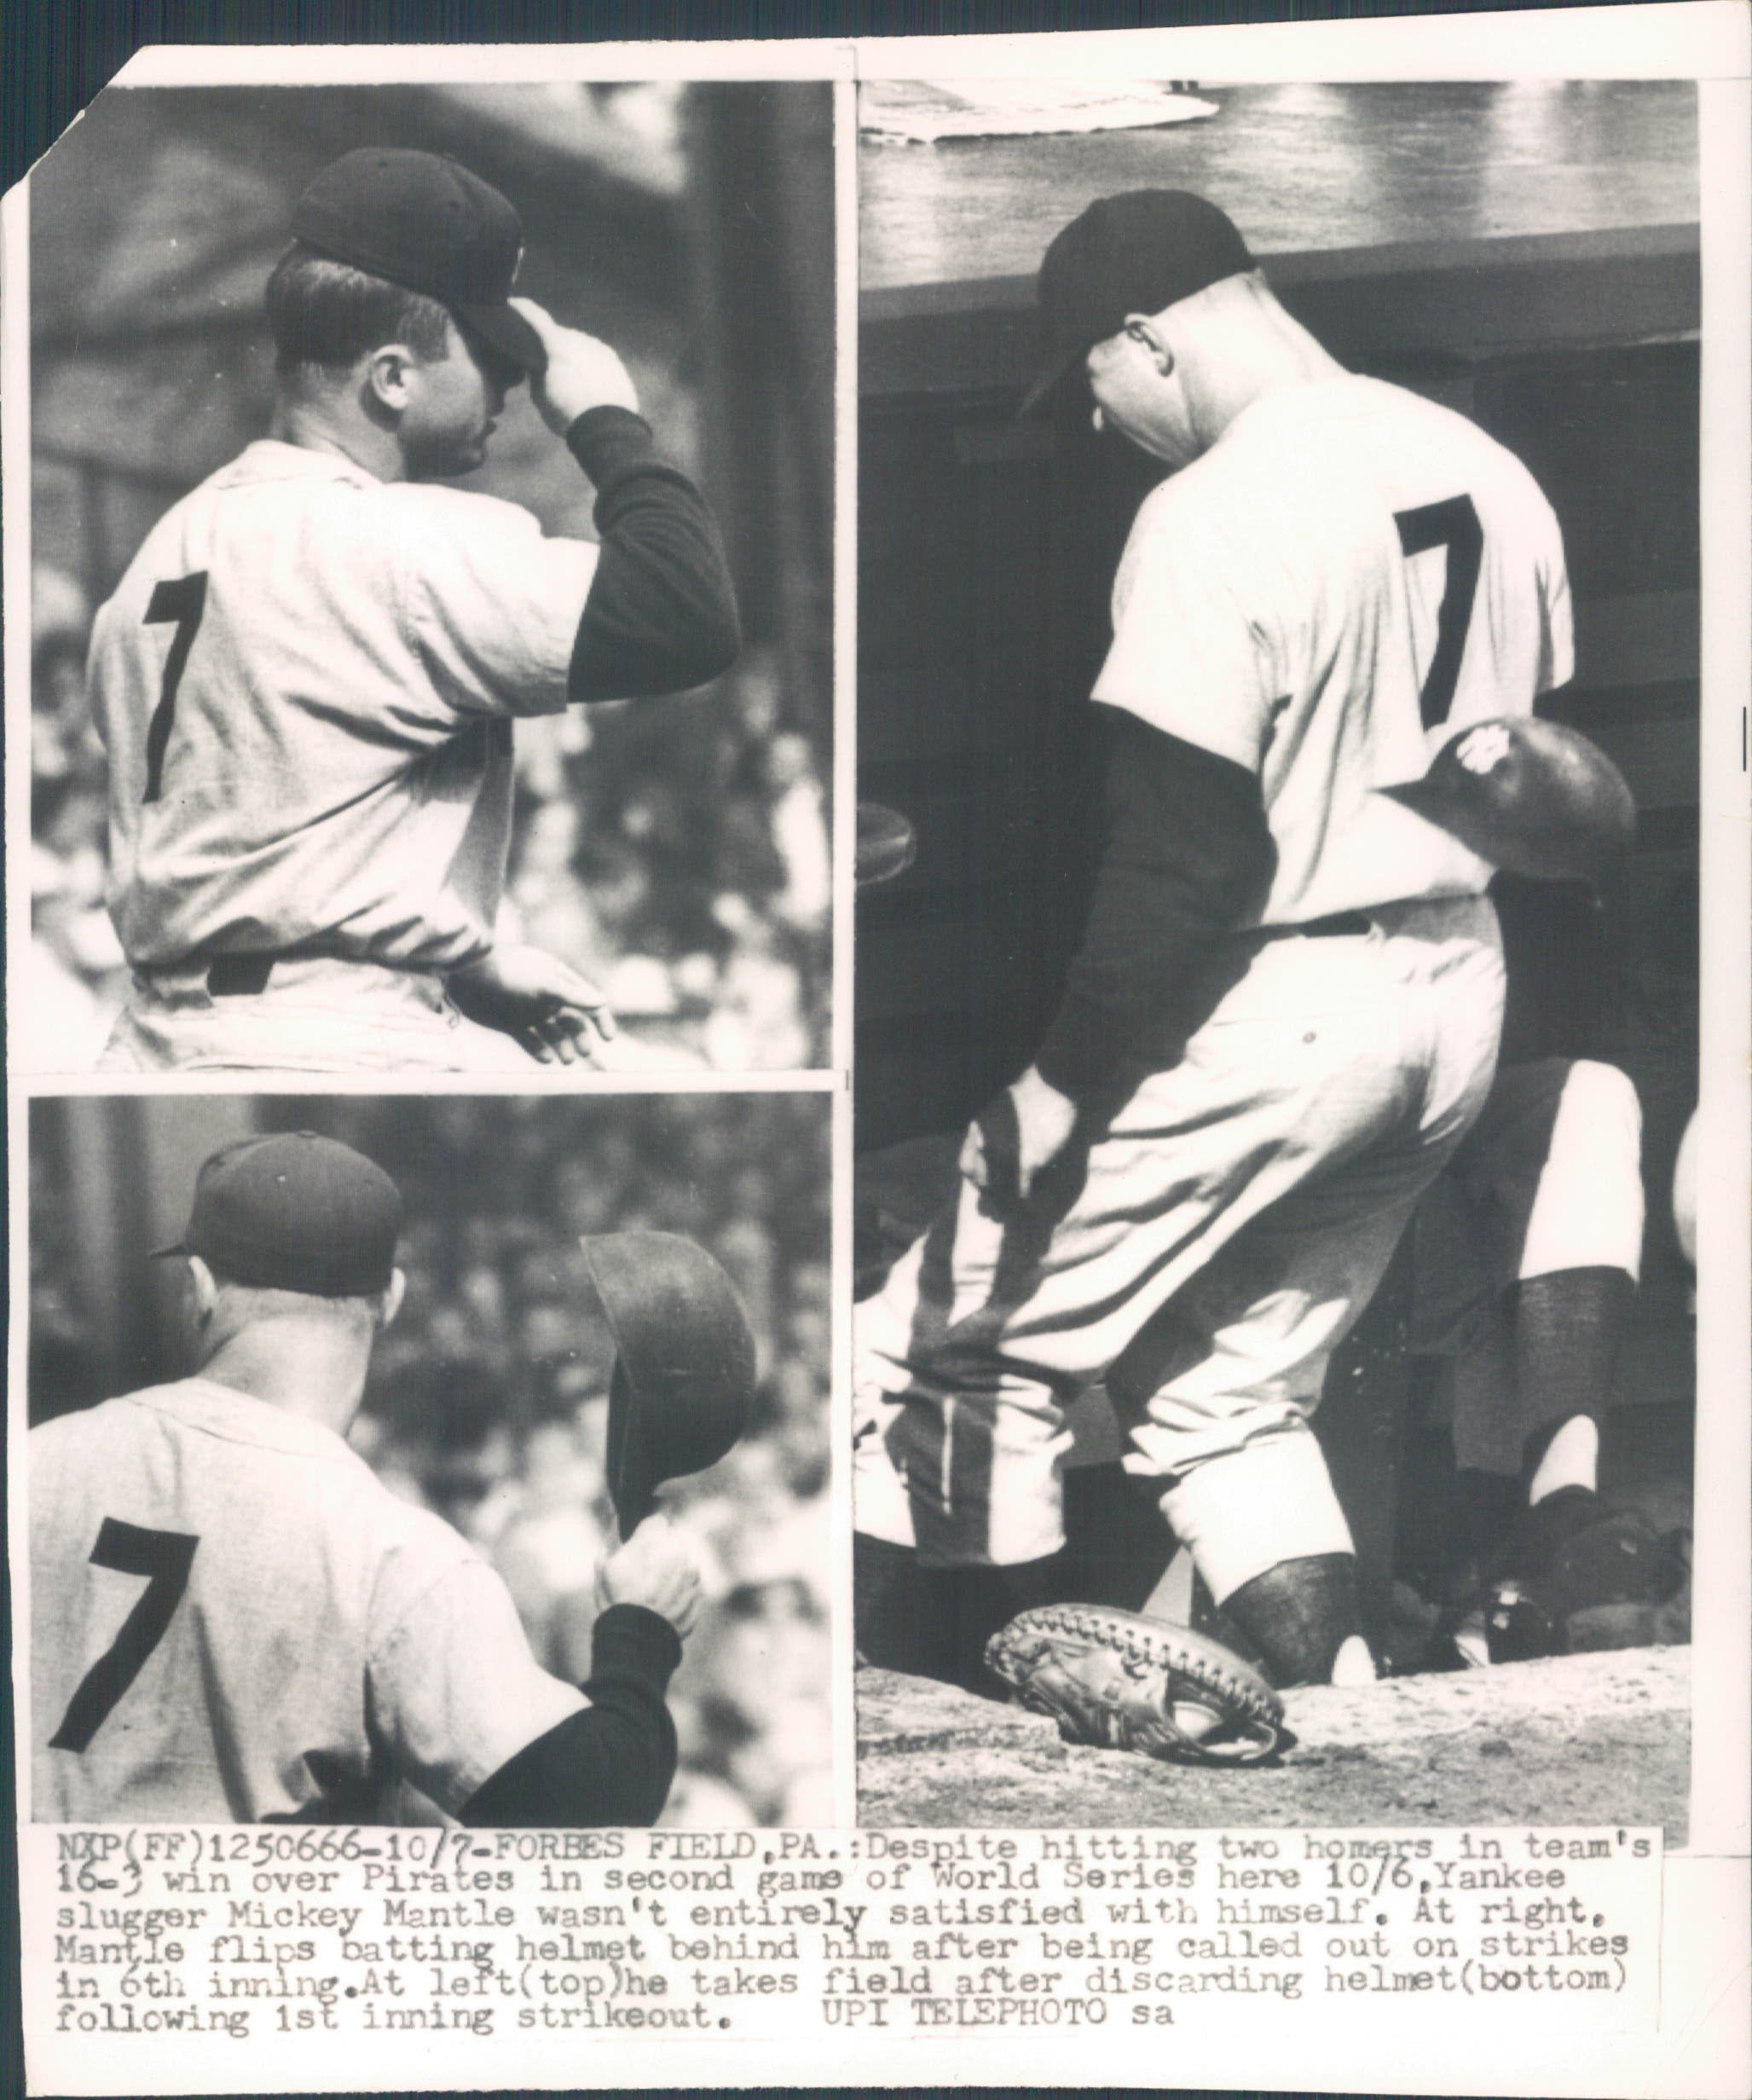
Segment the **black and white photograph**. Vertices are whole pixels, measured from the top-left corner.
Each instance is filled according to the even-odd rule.
[[[806,1068],[828,1061],[830,950],[835,233],[831,87],[829,83],[651,82],[107,90],[34,172],[29,197],[32,940],[14,955],[14,1071],[421,1073]]]
[[[1684,1837],[1690,1777],[1690,1634],[1698,1027],[1698,92],[1689,80],[1066,81],[1044,76],[861,85],[859,791],[911,856],[858,900],[856,1590],[860,1820],[872,1825],[1380,1825],[1631,1820]]]
[[[32,1111],[28,1439],[32,1734],[20,1761],[37,1821],[735,1829],[834,1820],[830,1704],[828,1102],[823,1095],[689,1093],[601,1098],[198,1096],[38,1100]]]
[[[18,2016],[0,2021],[0,2089],[67,2094],[1071,2089],[1364,2092],[1743,2100],[1751,2088],[1751,1089],[1752,24],[1739,0],[1368,10],[1136,8],[1023,34],[977,3],[853,23],[673,9],[642,43],[602,9],[327,37],[323,19],[139,45],[51,7],[20,67],[78,80],[0,204],[8,915],[9,1532]]]

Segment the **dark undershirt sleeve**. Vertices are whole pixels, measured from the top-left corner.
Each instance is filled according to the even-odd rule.
[[[677,1765],[677,1732],[664,1700],[668,1681],[681,1657],[681,1640],[666,1620],[642,1606],[613,1605],[598,1618],[594,1630],[592,1675],[581,1689],[592,1703],[527,1745],[482,1785],[460,1811],[460,1821],[471,1827],[511,1828],[649,1826],[662,1810]]]
[[[576,703],[647,697],[688,690],[721,674],[735,660],[742,645],[737,603],[716,522],[690,477],[657,455],[650,425],[625,408],[604,405],[578,417],[565,434],[569,448],[597,489],[594,519],[601,541],[598,564],[574,647],[569,677],[569,697]]]
[[[1276,862],[1256,774],[1119,710],[1104,710],[1110,743],[1105,773],[1105,841],[1087,928],[1069,973],[1064,1000],[1036,1056],[1041,1075],[1073,1099],[1086,1099],[1126,1070],[1173,1056],[1209,1010],[1221,972],[1221,938],[1256,913],[1269,888]]]

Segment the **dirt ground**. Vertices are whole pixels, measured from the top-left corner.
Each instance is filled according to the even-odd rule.
[[[1275,1766],[1223,1771],[1158,1763],[1137,1755],[1065,1745],[1050,1721],[916,1678],[863,1669],[857,1674],[859,1822],[869,1827],[1391,1826],[1408,1825],[1663,1825],[1669,1847],[1685,1842],[1690,1766],[1690,1647],[1638,1649],[1384,1681],[1364,1690],[1308,1689],[1285,1697],[1294,1744]]]

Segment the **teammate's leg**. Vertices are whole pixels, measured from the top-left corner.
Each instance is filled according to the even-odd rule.
[[[1625,1321],[1639,1270],[1645,1205],[1640,1170],[1640,1111],[1634,1088],[1623,1072],[1597,1062],[1546,1059],[1506,1068],[1497,1075],[1487,1107],[1456,1164],[1483,1227],[1503,1299],[1516,1409],[1514,1461],[1532,1503],[1564,1488],[1596,1486],[1599,1420],[1613,1382]]]
[[[1499,1461],[1518,1478],[1520,1512],[1484,1558],[1491,1565],[1479,1640],[1460,1632],[1461,1652],[1506,1661],[1567,1646],[1577,1612],[1650,1600],[1663,1580],[1654,1531],[1636,1513],[1612,1508],[1598,1493],[1601,1438],[1638,1274],[1644,1213],[1639,1101],[1626,1074],[1593,1061],[1544,1060],[1502,1072],[1465,1164],[1467,1177],[1497,1238],[1509,1413],[1507,1444]],[[1456,1447],[1462,1466],[1478,1455],[1479,1367],[1464,1358],[1456,1374]]]

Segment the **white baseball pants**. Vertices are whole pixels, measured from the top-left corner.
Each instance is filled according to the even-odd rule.
[[[1159,1484],[1164,1509],[1218,1600],[1282,1559],[1350,1549],[1350,1539],[1309,1424],[1331,1355],[1372,1295],[1419,1196],[1466,1133],[1489,1092],[1500,1031],[1504,979],[1494,908],[1475,897],[1404,903],[1371,911],[1367,934],[1269,940],[1171,1067],[1149,1074],[1090,1141],[1076,1194],[1055,1218],[1028,1206],[1000,1219],[971,1184],[902,1258],[857,1322],[856,1519],[860,1530],[916,1548],[928,1565],[1011,1565],[1051,1554],[1063,1542],[1060,1483],[1068,1400],[1104,1374],[1128,1439],[1127,1470]]]

